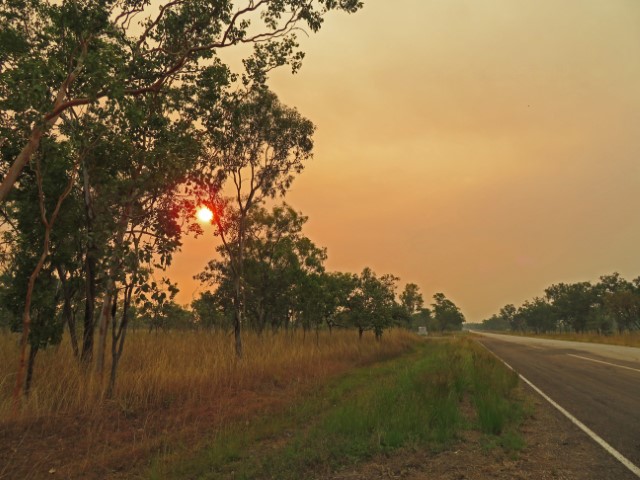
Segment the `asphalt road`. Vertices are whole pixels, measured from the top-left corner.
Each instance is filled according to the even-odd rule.
[[[640,468],[640,348],[613,346],[482,333],[479,341],[513,368],[634,464],[636,468]]]

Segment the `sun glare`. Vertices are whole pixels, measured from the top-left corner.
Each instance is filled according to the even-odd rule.
[[[213,218],[213,213],[209,208],[202,206],[204,207],[201,207],[197,210],[196,215],[199,221],[204,222],[210,222]]]

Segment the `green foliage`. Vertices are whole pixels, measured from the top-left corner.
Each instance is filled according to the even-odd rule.
[[[212,329],[221,329],[226,330],[231,324],[231,319],[226,312],[217,295],[208,291],[200,293],[200,296],[191,303],[191,307],[194,318],[194,325],[205,328]]]
[[[425,327],[430,328],[433,324],[432,313],[430,309],[422,307],[417,313],[412,314],[412,327],[417,330],[418,327]]]
[[[432,319],[431,330],[449,331],[461,330],[464,322],[464,316],[458,307],[442,293],[437,293],[433,296],[434,302],[432,305]]]
[[[606,310],[612,315],[616,322],[619,331],[638,329],[640,328],[640,293],[628,290],[623,290],[605,295],[604,303]]]
[[[555,325],[558,312],[553,306],[543,299],[536,297],[531,302],[527,301],[518,309],[515,317],[517,322],[526,326],[537,333],[552,331]]]
[[[285,204],[273,208],[270,212],[260,206],[252,209],[246,221],[247,238],[244,247],[242,268],[243,276],[243,300],[248,326],[260,332],[269,327],[274,330],[285,327],[301,325],[305,328],[322,323],[330,312],[326,311],[325,294],[327,290],[323,265],[327,253],[302,234],[302,229],[308,218]],[[227,249],[223,246],[218,249],[222,259],[211,261],[198,278],[210,284],[218,284],[214,296],[221,308],[232,309],[234,273]]]
[[[472,329],[484,330],[493,331],[508,331],[511,327],[510,322],[500,315],[494,314],[489,318],[484,320],[479,324],[466,324]]]
[[[244,43],[256,43],[255,53],[245,60],[247,81],[264,83],[269,70],[288,63],[294,71],[299,68],[302,54],[298,52],[294,32],[302,23],[315,32],[319,29],[327,12],[338,9],[352,14],[360,8],[360,2],[348,2],[288,0],[268,0],[261,2],[188,0],[177,2],[162,1],[153,5],[136,0],[65,2],[49,2],[42,0],[4,1],[0,6],[0,60],[4,66],[0,85],[0,101],[3,111],[15,112],[15,128],[25,130],[35,120],[51,112],[60,89],[62,93],[56,104],[64,110],[78,104],[99,107],[134,96],[166,94],[174,80],[180,80],[186,93],[195,86],[198,79],[210,75],[210,66],[206,63],[220,50]]]
[[[228,92],[222,98],[216,121],[208,123],[204,140],[204,152],[191,179],[190,188],[200,203],[208,206],[214,214],[215,235],[220,236],[225,265],[213,266],[212,272],[226,270],[226,277],[231,285],[225,288],[230,294],[234,313],[233,321],[236,353],[238,357],[242,356],[241,328],[244,322],[247,276],[245,257],[250,240],[249,221],[257,205],[269,198],[284,196],[296,175],[301,172],[306,161],[310,159],[313,146],[312,137],[315,126],[295,110],[282,105],[274,94],[262,85],[249,86],[247,82],[246,89],[236,92]],[[224,185],[231,183],[232,195],[225,198],[220,192]],[[262,306],[257,306],[261,330],[265,325]],[[213,276],[205,270],[199,277],[205,281]],[[206,110],[211,108],[207,103],[197,105]]]
[[[315,126],[295,110],[280,103],[276,95],[263,86],[235,92],[225,92],[214,106],[202,103],[197,106],[216,119],[208,124],[205,139],[206,150],[200,161],[194,181],[199,188],[198,192],[203,202],[214,205],[218,203],[219,189],[226,181],[233,182],[237,195],[233,197],[237,214],[241,216],[237,221],[242,220],[252,207],[265,199],[285,195],[296,175],[300,173],[311,156]],[[217,233],[224,234],[224,230]]]
[[[413,283],[408,283],[403,291],[400,295],[400,301],[402,306],[406,309],[409,314],[413,314],[419,312],[423,308],[424,302],[422,295],[419,290],[419,286]]]
[[[624,279],[615,271],[614,274],[606,276],[600,277],[600,281],[595,287],[600,299],[599,303],[601,315],[595,320],[600,322],[597,327],[604,330],[611,326],[607,324],[607,319],[616,325],[619,332],[629,330],[640,329],[640,276],[631,282]]]
[[[381,338],[384,331],[392,325],[394,309],[396,307],[395,296],[396,284],[399,279],[393,275],[387,274],[378,277],[370,268],[366,267],[358,278],[355,288],[348,301],[348,307],[351,323],[358,328],[360,335],[367,330],[373,330],[377,339]]]
[[[137,305],[136,312],[138,319],[147,325],[149,330],[170,329],[184,329],[193,328],[195,320],[193,313],[175,303],[174,298],[178,291],[177,287],[167,279],[163,279],[162,283],[158,284],[154,281],[142,284],[136,297],[136,301]]]
[[[517,308],[512,304],[508,304],[501,308],[499,313],[499,317],[510,324],[513,330],[520,329],[524,326],[521,324],[521,319],[516,316],[517,312]]]
[[[3,233],[4,240],[11,245],[10,253],[5,260],[0,288],[4,306],[11,319],[11,330],[22,332],[25,303],[28,283],[44,247],[45,229],[42,219],[41,207],[44,208],[44,215],[49,219],[67,182],[67,178],[72,168],[69,142],[46,139],[36,162],[41,174],[42,197],[37,186],[35,166],[26,171],[24,176],[30,180],[22,183],[13,193],[13,198],[9,211],[11,221],[6,223],[7,228]],[[53,251],[51,257],[52,261],[45,265],[40,275],[36,280],[32,297],[31,320],[28,341],[32,348],[38,349],[57,344],[61,341],[64,322],[58,312],[58,306],[61,300],[60,283],[56,275],[56,266],[63,262],[72,266],[75,260],[70,249],[70,241],[66,232],[62,230],[52,231],[49,248]],[[61,215],[72,218],[75,214],[74,207],[68,204],[61,209]],[[43,155],[49,161],[42,166]],[[60,225],[64,228],[68,225],[63,221]]]
[[[550,286],[545,291],[545,295],[547,299],[552,306],[554,312],[560,322],[578,332],[584,332],[592,306],[596,300],[594,290],[589,282],[581,282],[573,284],[566,284],[562,283]]]
[[[423,326],[427,327],[429,323],[429,310],[423,308],[424,302],[422,295],[419,290],[419,286],[413,283],[407,283],[399,298],[401,303],[394,305],[393,317],[394,325],[416,330],[419,326]]]
[[[580,282],[571,284],[559,283],[545,289],[545,298],[536,297],[531,301],[525,301],[521,307],[517,308],[510,304],[502,308],[499,313],[484,321],[481,328],[500,330],[508,323],[512,330],[545,333],[555,331],[569,331],[582,332],[589,330],[604,334],[611,333],[615,327],[620,331],[640,329],[640,277],[632,281],[627,281],[616,272],[612,274],[601,276],[598,283]],[[489,325],[499,326],[500,328],[493,327]]]
[[[56,345],[61,342],[63,330],[63,323],[57,313],[58,299],[56,295],[57,281],[50,270],[45,270],[39,277],[36,282],[32,299],[31,322],[28,340],[30,347],[38,349],[45,348],[50,345]],[[18,265],[14,265],[14,270],[2,279],[3,298],[6,302],[4,307],[9,315],[11,331],[22,332],[23,325],[22,323],[28,279],[35,265],[35,259],[24,258],[20,255]]]

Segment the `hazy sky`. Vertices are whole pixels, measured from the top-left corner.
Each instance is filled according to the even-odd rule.
[[[273,75],[271,85],[284,103],[296,107],[317,125],[315,157],[294,184],[286,202],[310,217],[305,233],[319,245],[328,247],[328,269],[357,272],[370,265],[378,274],[392,273],[420,286],[426,300],[440,290],[460,306],[469,321],[481,321],[507,303],[521,304],[554,282],[596,280],[600,275],[617,271],[629,279],[640,275],[640,7],[638,0],[365,0],[365,8],[356,15],[332,15],[320,33],[301,40],[307,54],[302,71],[294,77],[284,70]],[[188,239],[169,273],[182,289],[177,301],[188,304],[201,288],[191,279],[212,255],[215,243],[210,233],[196,241]]]

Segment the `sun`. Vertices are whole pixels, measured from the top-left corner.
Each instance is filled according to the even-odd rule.
[[[196,215],[199,221],[208,223],[209,222],[213,219],[213,213],[208,207],[204,206],[202,206],[197,210]]]

